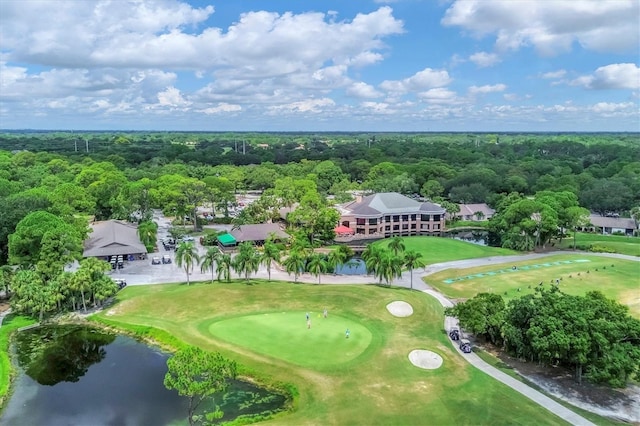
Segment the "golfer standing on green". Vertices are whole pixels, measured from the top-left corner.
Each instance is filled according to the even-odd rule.
[[[345,338],[347,338],[347,340],[350,336],[350,331],[347,327],[345,334]]]

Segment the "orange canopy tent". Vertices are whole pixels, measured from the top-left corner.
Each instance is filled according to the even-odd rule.
[[[334,229],[335,233],[339,235],[351,235],[355,233],[352,229],[343,225],[340,225]]]

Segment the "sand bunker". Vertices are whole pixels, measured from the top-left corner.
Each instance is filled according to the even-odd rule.
[[[406,302],[402,301],[395,301],[390,303],[386,306],[388,311],[393,315],[397,317],[407,317],[413,314],[413,310],[411,305]]]
[[[425,350],[413,350],[408,357],[412,364],[420,368],[427,369],[435,369],[439,368],[443,364],[443,360],[441,356],[431,351]]]

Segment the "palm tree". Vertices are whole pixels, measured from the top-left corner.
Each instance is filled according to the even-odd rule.
[[[248,281],[251,273],[257,272],[260,264],[260,258],[254,246],[250,242],[246,241],[239,244],[238,249],[238,253],[233,260],[232,267],[239,275],[244,274],[246,280]]]
[[[380,265],[381,256],[384,250],[380,245],[369,244],[365,249],[362,254],[362,259],[364,260],[367,272],[367,274],[372,274],[377,277],[377,271]]]
[[[306,258],[301,250],[290,250],[288,257],[283,261],[283,265],[288,273],[294,273],[294,281],[297,282],[298,277],[301,271],[303,271],[306,264]]]
[[[327,264],[331,269],[335,271],[338,265],[343,265],[347,263],[353,256],[353,251],[350,246],[343,245],[339,245],[336,249],[332,250],[328,255]]]
[[[413,269],[425,266],[425,262],[422,260],[423,254],[415,251],[407,251],[404,255],[404,266],[409,268],[410,274],[410,286],[413,290]]]
[[[260,256],[260,263],[264,265],[267,269],[268,275],[268,280],[271,281],[271,267],[274,262],[280,262],[280,250],[276,243],[269,239],[267,239],[263,247],[263,250]]]
[[[197,250],[195,246],[192,242],[181,242],[178,246],[175,257],[175,261],[178,266],[184,268],[187,276],[187,284],[190,285],[190,274],[194,268],[194,264],[198,264],[199,260],[199,256]]]
[[[384,250],[381,254],[379,263],[376,271],[376,275],[380,280],[380,282],[385,281],[389,286],[394,278],[400,278],[402,274],[402,269],[403,259],[393,253],[389,250]]]
[[[221,254],[217,261],[216,270],[218,282],[221,278],[223,276],[226,282],[230,282],[230,272],[232,264],[232,257],[228,254]]]
[[[310,257],[308,268],[310,273],[314,275],[318,276],[318,284],[321,284],[321,277],[322,273],[326,270],[327,266],[327,261],[325,260],[323,255],[316,253]]]
[[[137,232],[141,242],[144,244],[148,251],[153,251],[157,240],[157,234],[158,226],[155,222],[149,221],[143,221],[138,225]]]
[[[396,256],[397,256],[399,252],[403,252],[406,249],[403,238],[399,236],[394,236],[391,240],[388,245],[388,248],[392,250]]]
[[[204,272],[210,269],[211,273],[211,282],[213,285],[214,279],[214,267],[220,255],[220,250],[216,247],[210,247],[201,259],[201,272],[205,273]]]

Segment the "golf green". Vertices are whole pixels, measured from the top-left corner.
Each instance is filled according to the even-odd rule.
[[[214,336],[227,342],[250,349],[255,352],[284,360],[303,367],[323,368],[345,363],[354,359],[364,352],[372,340],[372,333],[363,325],[350,319],[329,313],[328,317],[324,318],[322,312],[309,312],[309,325],[304,311],[294,311],[292,312],[272,312],[236,317],[216,322],[210,325],[209,332]],[[345,336],[349,328],[349,338]]]

